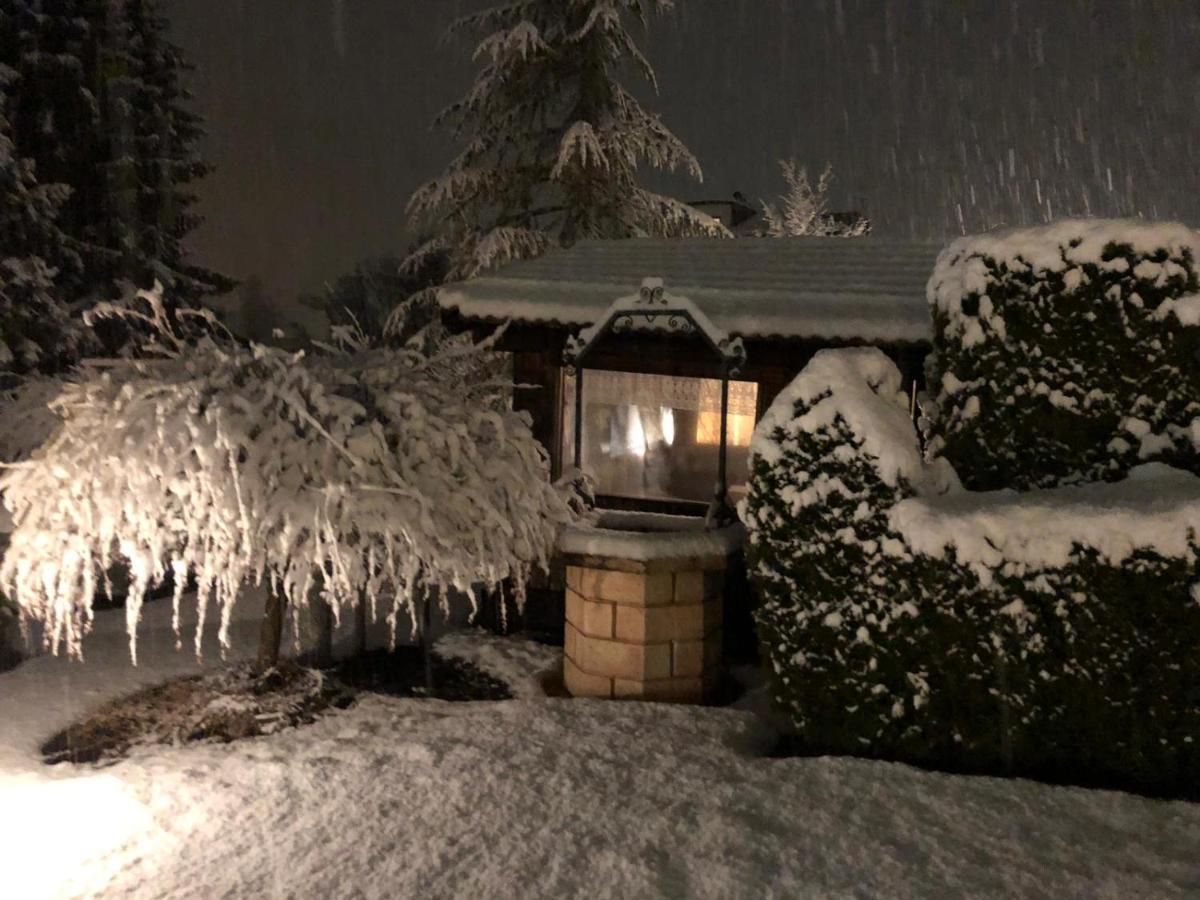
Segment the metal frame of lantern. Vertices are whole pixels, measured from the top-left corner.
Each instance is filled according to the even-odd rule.
[[[719,527],[736,520],[736,513],[729,499],[727,483],[727,431],[729,380],[740,372],[747,358],[741,338],[731,338],[712,324],[705,315],[688,301],[666,293],[662,279],[646,278],[637,296],[614,301],[601,320],[568,340],[564,352],[564,363],[575,375],[574,464],[577,471],[582,469],[583,377],[584,361],[594,347],[608,336],[618,336],[634,331],[637,320],[642,319],[653,328],[679,335],[700,335],[721,362],[721,401],[717,480],[713,498],[706,515],[706,526]]]

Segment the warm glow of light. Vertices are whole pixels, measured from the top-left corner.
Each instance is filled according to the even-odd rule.
[[[674,445],[675,433],[674,410],[670,407],[661,407],[661,428],[664,442],[669,446]]]
[[[109,775],[51,778],[31,774],[0,776],[0,851],[5,863],[0,869],[0,894],[17,899],[99,894],[122,867],[128,850],[139,856],[146,854],[159,832],[149,811],[128,793],[121,781]]]
[[[631,454],[640,458],[646,457],[647,443],[645,431],[638,406],[629,407],[629,422],[626,437],[626,446]]]
[[[749,446],[755,423],[753,415],[742,415],[730,413],[727,418],[727,446],[734,447]],[[695,443],[709,445],[718,445],[720,441],[720,411],[702,411],[698,414]]]

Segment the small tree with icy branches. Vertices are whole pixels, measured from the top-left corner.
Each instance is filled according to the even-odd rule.
[[[208,606],[218,607],[222,648],[227,646],[231,614],[243,583],[267,581],[272,587],[259,661],[264,668],[277,660],[283,607],[294,615],[319,598],[338,615],[348,606],[366,603],[373,617],[385,613],[394,631],[401,614],[417,622],[417,608],[427,597],[513,578],[519,598],[530,568],[546,565],[559,527],[570,516],[564,500],[548,482],[548,461],[525,416],[505,404],[502,385],[475,376],[489,348],[464,338],[416,338],[402,351],[355,349],[312,357],[260,346],[243,347],[212,333],[186,344],[164,309],[159,291],[140,294],[148,311],[109,306],[100,313],[140,318],[159,334],[158,358],[84,367],[53,404],[64,422],[48,443],[0,479],[16,527],[0,568],[0,585],[33,620],[43,623],[46,647],[79,655],[92,618],[92,600],[112,564],[120,559],[131,572],[126,615],[135,662],[137,621],[146,591],[174,576],[175,626],[189,576],[196,584],[198,652]]]
[[[845,221],[829,210],[828,192],[833,179],[832,165],[827,164],[814,187],[809,178],[806,168],[791,160],[779,160],[788,191],[780,197],[781,207],[763,203],[763,213],[766,224],[765,235],[772,237],[819,236],[830,237],[856,237],[868,235],[871,229],[870,221],[861,216],[851,221]]]
[[[517,0],[460,18],[448,28],[448,37],[468,32],[485,33],[473,56],[483,64],[468,95],[441,112],[437,120],[467,145],[441,176],[420,186],[409,201],[409,211],[417,224],[428,224],[438,236],[410,256],[406,265],[416,268],[428,254],[448,249],[451,257],[450,279],[466,278],[512,259],[539,255],[551,242],[570,243],[581,238],[620,238],[634,236],[730,235],[719,222],[676,200],[644,189],[637,181],[637,167],[643,162],[662,170],[684,170],[700,181],[701,168],[692,154],[656,115],[649,112],[615,79],[620,68],[630,66],[657,89],[654,71],[625,26],[631,18],[645,26],[649,12],[670,10],[672,0]]]

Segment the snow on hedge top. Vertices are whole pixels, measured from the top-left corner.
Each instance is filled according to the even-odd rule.
[[[1125,480],[1113,483],[1101,482],[1017,493],[1013,491],[959,492],[938,497],[920,497],[903,500],[889,511],[890,526],[904,537],[913,550],[937,558],[952,547],[959,562],[971,566],[985,583],[990,583],[993,570],[1013,564],[1035,570],[1066,566],[1076,545],[1096,550],[1107,563],[1118,564],[1140,549],[1151,550],[1167,558],[1187,558],[1190,540],[1200,532],[1200,477],[1161,463],[1149,463],[1133,468]]]
[[[839,417],[862,442],[864,451],[876,459],[879,476],[891,486],[903,477],[917,492],[941,493],[958,485],[950,464],[941,459],[927,466],[920,449],[896,364],[876,347],[819,351],[793,381],[778,395],[755,429],[750,447],[751,467],[756,457],[772,465],[782,458],[785,442],[804,432],[815,432],[831,426]],[[797,417],[797,406],[808,408]]]
[[[1073,289],[1086,277],[1082,267],[1093,264],[1103,270],[1122,272],[1130,267],[1122,254],[1106,261],[1105,249],[1113,244],[1129,246],[1135,255],[1151,257],[1165,250],[1168,258],[1160,263],[1145,259],[1133,271],[1138,278],[1161,282],[1183,271],[1173,260],[1188,254],[1195,260],[1200,260],[1200,232],[1179,223],[1148,222],[1142,220],[1066,219],[1043,226],[1001,230],[958,238],[940,253],[927,287],[929,304],[952,318],[961,316],[963,298],[985,295],[991,278],[988,259],[1010,271],[1063,272],[1066,288]]]
[[[567,248],[556,248],[535,259],[515,262],[494,273],[438,289],[441,306],[473,319],[579,326],[598,322],[615,299],[627,295],[647,278],[661,278],[673,293],[687,296],[722,331],[732,335],[802,337],[850,340],[928,342],[931,330],[924,289],[938,249],[933,245],[864,238],[851,241],[814,237],[751,240],[669,239],[586,240]]]

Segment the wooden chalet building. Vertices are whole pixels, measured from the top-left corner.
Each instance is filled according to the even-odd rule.
[[[908,379],[920,379],[930,330],[925,287],[939,249],[935,246],[868,238],[714,239],[645,239],[585,241],[470,281],[447,285],[438,291],[444,319],[452,328],[488,333],[501,323],[508,323],[499,348],[512,354],[515,384],[537,386],[516,391],[516,404],[532,413],[535,433],[551,453],[554,477],[571,465],[574,398],[564,352],[568,339],[600,320],[615,299],[637,293],[645,278],[661,278],[667,294],[688,298],[727,334],[742,338],[746,360],[731,384],[730,450],[747,445],[753,424],[814,353],[824,347],[878,345],[894,359]],[[721,378],[721,364],[698,337],[648,331],[610,337],[587,361],[585,419],[593,412],[622,420],[611,426],[632,431],[662,430],[662,422],[637,421],[618,407],[673,409],[676,439],[689,448],[712,444],[712,381]],[[711,474],[698,486],[685,480],[700,467],[682,458],[680,476],[640,487],[614,469],[607,484],[601,471],[598,489],[617,506],[648,509],[679,508],[709,499]],[[584,461],[602,462],[602,445],[619,456],[620,442],[605,440],[585,447]],[[731,484],[737,485],[736,460],[731,462]]]

